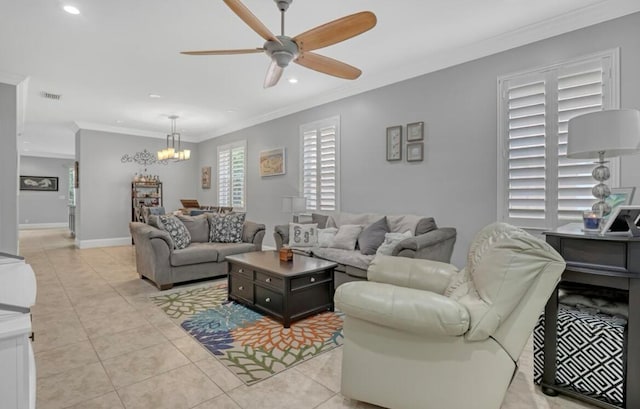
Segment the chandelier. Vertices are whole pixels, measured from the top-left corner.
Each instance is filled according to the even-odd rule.
[[[166,148],[158,151],[157,156],[158,160],[167,160],[182,161],[190,159],[190,150],[181,148],[181,136],[176,130],[176,120],[180,117],[173,115],[168,117],[171,121],[171,133],[166,136]]]

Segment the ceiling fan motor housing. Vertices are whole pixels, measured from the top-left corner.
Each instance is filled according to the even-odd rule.
[[[277,5],[278,9],[282,11],[286,11],[293,0],[274,0]]]
[[[284,36],[276,36],[282,43],[281,45],[274,41],[267,41],[264,45],[265,53],[275,61],[279,67],[286,67],[293,60],[299,56],[299,49],[297,45],[290,37]]]

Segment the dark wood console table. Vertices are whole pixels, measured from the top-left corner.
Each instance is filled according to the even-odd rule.
[[[629,310],[627,336],[625,383],[624,387],[625,407],[629,409],[640,408],[640,333],[640,239],[627,236],[604,236],[596,234],[587,234],[581,231],[582,223],[573,223],[545,233],[547,242],[562,255],[568,265],[561,276],[561,282],[579,283],[628,291]],[[557,330],[558,296],[556,288],[545,308],[544,367],[541,387],[544,393],[550,395],[565,394],[603,408],[618,408],[616,406],[585,396],[556,384]]]

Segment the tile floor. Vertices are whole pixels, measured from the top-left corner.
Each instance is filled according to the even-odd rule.
[[[130,246],[77,250],[65,229],[25,230],[20,232],[20,251],[36,273],[38,284],[37,302],[33,309],[34,345],[37,369],[37,409],[211,409],[288,408],[303,409],[376,408],[371,405],[349,400],[339,394],[340,367],[342,348],[338,348],[250,387],[246,386],[162,312],[148,301],[148,296],[159,291],[147,281],[139,279],[135,269],[135,249]],[[521,366],[503,404],[503,409],[575,409],[592,407],[569,399],[545,397],[531,382],[531,347],[523,354]]]

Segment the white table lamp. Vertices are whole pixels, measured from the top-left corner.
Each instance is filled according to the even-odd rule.
[[[592,188],[592,195],[600,200],[593,205],[592,210],[602,215],[607,215],[612,209],[604,200],[610,195],[610,189],[604,182],[610,178],[610,170],[605,164],[605,158],[640,153],[640,111],[636,110],[624,109],[599,111],[574,117],[568,123],[568,136],[567,157],[578,159],[597,159],[598,166],[593,170],[592,175],[599,183]]]
[[[306,197],[300,197],[286,196],[282,198],[282,212],[287,213],[291,213],[293,216],[293,221],[296,222],[298,221],[298,215],[306,210]]]

